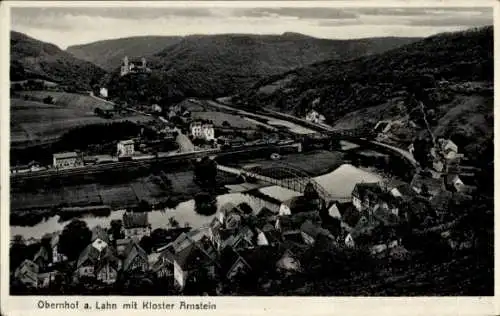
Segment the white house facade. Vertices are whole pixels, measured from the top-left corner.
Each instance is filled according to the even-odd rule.
[[[132,140],[124,140],[117,143],[117,153],[119,157],[123,157],[132,156],[134,153],[134,141]]]

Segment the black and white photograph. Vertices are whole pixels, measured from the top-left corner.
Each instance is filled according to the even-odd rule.
[[[5,123],[9,170],[2,170],[9,201],[2,200],[2,219],[10,224],[3,232],[3,247],[8,248],[8,274],[2,275],[11,296],[200,296],[185,309],[215,309],[206,297],[218,296],[391,297],[494,296],[494,8],[490,2],[462,6],[409,2],[384,7],[368,1],[356,1],[344,6],[331,6],[324,2],[248,2],[242,1],[153,4],[127,3],[105,6],[103,2],[74,4],[58,1],[52,5],[29,0],[26,5],[9,6],[5,45],[10,63],[8,79]]]

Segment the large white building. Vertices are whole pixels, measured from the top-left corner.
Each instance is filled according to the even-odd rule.
[[[77,167],[83,165],[83,162],[76,152],[65,152],[63,153],[59,153],[53,154],[53,164],[54,168],[61,169],[72,168]]]
[[[117,151],[118,157],[125,157],[132,156],[134,153],[134,141],[132,140],[124,140],[117,143]]]
[[[197,122],[193,122],[190,126],[191,134],[195,139],[197,138],[204,139],[208,141],[216,139],[215,138],[215,131],[213,125],[213,124]]]

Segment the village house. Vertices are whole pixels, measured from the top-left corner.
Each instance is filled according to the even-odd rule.
[[[47,288],[56,281],[57,277],[62,277],[62,274],[58,271],[49,271],[41,273],[38,274],[38,278],[37,287],[40,288]]]
[[[289,231],[297,231],[298,229],[300,235],[300,227],[307,219],[314,223],[320,225],[321,223],[321,218],[318,211],[313,212],[303,212],[294,214],[290,216],[281,216],[276,219],[275,225],[275,229],[282,234]]]
[[[454,159],[458,153],[458,146],[452,141],[448,139],[438,139],[438,144],[440,148],[441,152],[445,159]]]
[[[189,246],[174,254],[174,278],[178,286],[182,289],[185,287],[188,277],[192,274],[197,275],[195,274],[201,270],[203,270],[207,273],[208,277],[215,277],[215,258],[211,256],[198,245],[198,243],[191,243]]]
[[[63,262],[67,260],[67,257],[63,254],[59,252],[58,246],[60,233],[58,232],[56,233],[54,233],[51,240],[52,254],[52,263],[56,263]]]
[[[215,140],[215,132],[213,124],[205,122],[195,121],[190,124],[190,128],[191,134],[194,139],[203,139],[207,141]]]
[[[297,196],[289,199],[281,203],[278,213],[279,216],[288,216],[296,213],[307,212],[312,212],[319,211],[322,207],[323,202],[321,198],[317,197],[317,198],[308,200],[303,196]]]
[[[88,278],[95,278],[95,267],[98,262],[99,258],[102,252],[91,244],[82,251],[77,261],[75,274],[78,279],[87,277]]]
[[[254,241],[256,237],[254,233],[248,226],[244,226],[238,231],[230,235],[227,239],[223,241],[220,247],[223,251],[227,247],[233,248],[235,250],[250,248],[254,247],[255,245]]]
[[[127,245],[124,255],[125,257],[122,264],[122,268],[123,272],[127,273],[136,272],[146,272],[149,268],[148,254],[135,242],[133,241]]]
[[[336,219],[341,220],[342,217],[340,211],[339,204],[336,200],[335,202],[331,204],[328,208],[328,213],[330,217]]]
[[[101,88],[100,89],[99,93],[101,97],[106,98],[108,97],[108,89],[103,87]]]
[[[173,278],[174,268],[174,255],[169,249],[165,249],[160,252],[156,261],[151,264],[151,271],[157,278],[162,279]]]
[[[407,200],[411,199],[416,196],[416,193],[408,183],[400,181],[392,181],[386,184],[385,183],[385,188],[393,197],[398,198],[402,200]]]
[[[454,192],[462,192],[465,190],[466,186],[459,176],[455,174],[449,174],[445,176],[445,185],[447,190]]]
[[[425,177],[417,173],[412,180],[410,185],[415,192],[421,195],[428,195],[429,198],[436,195],[441,191],[445,189],[443,179],[441,178],[436,179],[431,177]]]
[[[116,242],[116,247],[117,255],[120,257],[124,257],[127,246],[134,241],[131,239],[117,239]]]
[[[38,274],[39,268],[33,261],[25,259],[21,264],[15,271],[14,276],[17,280],[26,286],[36,288],[38,284]]]
[[[91,242],[94,242],[99,239],[102,242],[107,246],[110,242],[110,236],[107,231],[103,228],[100,226],[98,225],[91,229],[92,236],[91,234]]]
[[[117,257],[112,247],[106,247],[100,257],[96,265],[95,269],[96,279],[106,284],[111,284],[115,283],[117,278],[118,272],[120,268],[120,261]]]
[[[225,248],[221,255],[221,267],[222,275],[228,280],[233,280],[236,276],[247,273],[251,271],[251,267],[249,263],[236,251],[232,248]]]
[[[298,254],[296,249],[298,249],[297,246],[293,247],[294,246],[288,246],[283,253],[279,259],[276,263],[276,268],[277,266],[278,271],[283,271],[287,273],[289,273],[300,272],[302,269]],[[299,253],[304,252],[299,250]]]
[[[301,226],[300,229],[301,235],[305,243],[309,245],[313,245],[320,236],[326,237],[328,239],[333,241],[335,239],[328,230],[322,228],[316,225],[310,220],[306,220]]]
[[[145,236],[150,236],[151,230],[150,225],[148,221],[148,212],[134,212],[127,210],[123,215],[123,224],[125,239],[132,239],[138,242]]]
[[[132,140],[122,140],[117,143],[117,153],[118,157],[128,157],[133,156],[134,152],[134,141]]]
[[[306,120],[315,123],[322,123],[325,121],[325,117],[321,114],[318,112],[314,110],[312,110],[308,112],[305,117]]]
[[[390,121],[382,120],[383,121],[378,121],[374,128],[374,131],[377,133],[386,133],[390,131],[392,126],[392,124]]]
[[[152,112],[159,113],[163,112],[162,111],[162,107],[157,104],[153,104],[151,108]]]
[[[75,152],[65,152],[63,153],[59,153],[53,154],[53,164],[54,168],[59,169],[75,168],[83,165],[83,161],[79,155]]]
[[[152,71],[147,67],[147,63],[145,58],[143,57],[140,59],[133,59],[129,60],[128,56],[125,56],[122,61],[121,69],[120,73],[122,77],[130,73],[147,73]]]
[[[383,193],[379,183],[378,182],[374,183],[357,183],[354,188],[352,192],[352,203],[358,211],[365,209],[373,208],[379,200],[379,196]]]
[[[48,267],[52,264],[52,259],[48,251],[45,246],[42,245],[39,250],[35,255],[33,259],[33,262],[37,265],[40,270],[43,270]]]

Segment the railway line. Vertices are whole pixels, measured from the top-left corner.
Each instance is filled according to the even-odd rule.
[[[150,165],[154,163],[174,163],[191,159],[202,158],[208,156],[216,156],[219,154],[231,154],[246,153],[266,149],[275,149],[294,146],[298,144],[287,144],[281,145],[277,144],[275,145],[263,145],[247,146],[240,148],[236,148],[223,150],[219,149],[207,150],[196,152],[181,153],[164,157],[127,161],[98,164],[69,169],[55,170],[49,170],[11,175],[11,183],[28,179],[35,179],[55,177],[61,177],[81,175],[89,175],[107,171],[120,170],[130,168]]]

